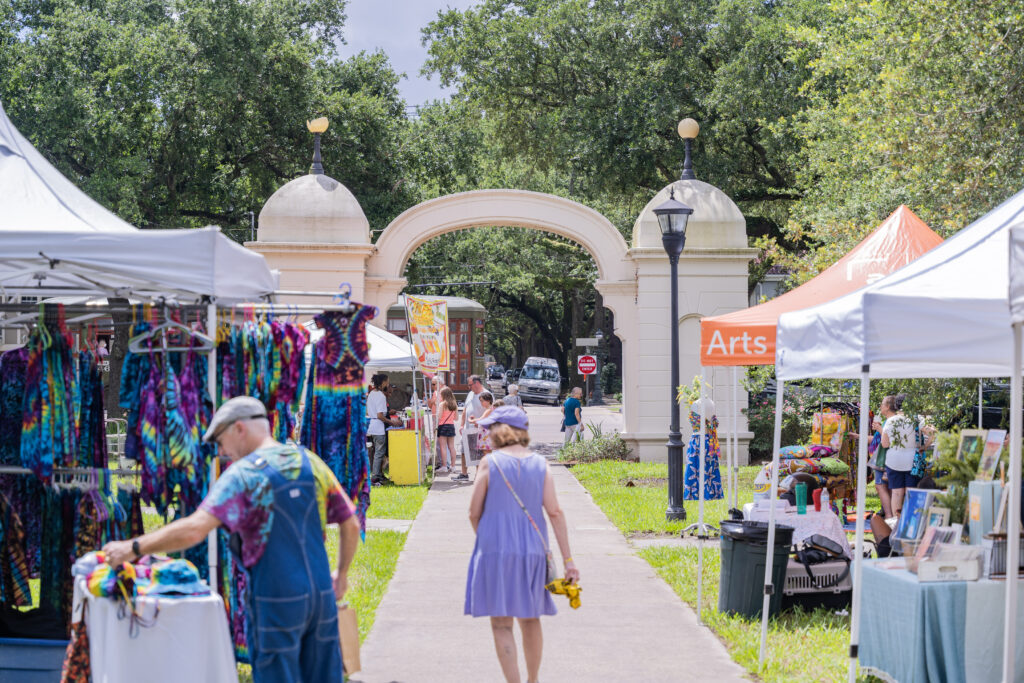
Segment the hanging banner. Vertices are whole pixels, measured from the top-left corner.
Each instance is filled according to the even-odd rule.
[[[405,295],[405,300],[410,330],[410,340],[413,344],[419,368],[423,374],[431,376],[440,371],[450,371],[449,328],[447,302]]]

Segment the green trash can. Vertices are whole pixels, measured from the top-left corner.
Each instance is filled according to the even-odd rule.
[[[718,608],[720,612],[743,615],[752,618],[760,618],[763,604],[768,527],[768,523],[738,520],[722,520],[720,528],[721,538],[720,543],[721,565]],[[776,523],[774,545],[772,580],[774,591],[769,602],[769,615],[774,616],[780,611],[787,566],[794,528]]]

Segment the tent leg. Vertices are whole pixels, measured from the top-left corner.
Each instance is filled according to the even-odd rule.
[[[738,404],[738,368],[733,365],[732,372],[732,392],[733,414],[731,436],[732,442],[731,446],[732,460],[731,476],[732,480],[731,488],[733,496],[732,501],[732,507],[739,508],[738,497],[738,472],[739,468],[738,461],[738,418],[740,411]]]
[[[1013,360],[1011,380],[1010,419],[1010,457],[1008,483],[1010,487],[1007,533],[1007,595],[1004,618],[1003,667],[1003,682],[1015,681],[1016,667],[1016,639],[1018,608],[1018,572],[1016,568],[1020,554],[1021,460],[1022,421],[1022,355],[1022,322],[1017,322],[1012,325],[1013,337]]]
[[[867,459],[869,423],[870,383],[869,366],[865,365],[862,370],[860,404],[857,477],[857,513],[855,550],[853,566],[853,584],[851,614],[851,640],[848,678],[850,683],[856,683],[858,661],[857,654],[859,639],[860,617],[862,590],[862,572],[865,523]]]
[[[706,531],[704,525],[705,473],[705,461],[707,453],[706,434],[706,413],[707,403],[704,397],[704,389],[706,378],[706,369],[702,366],[700,384],[700,403],[701,407],[698,449],[699,466],[698,471],[698,525],[697,529],[698,547],[697,600],[697,612],[698,622],[702,624],[702,595],[703,541]]]
[[[212,592],[216,593],[218,589],[218,567],[217,534],[216,528],[208,534],[208,556],[209,584]],[[215,409],[217,405],[217,361],[216,344],[208,353],[208,372],[207,385]],[[216,338],[217,324],[217,311],[216,304],[212,303],[207,306],[207,331],[210,337]],[[211,461],[209,473],[209,485],[212,487],[217,471],[216,457]]]
[[[770,601],[774,590],[782,590],[782,587],[774,587],[772,582],[775,538],[776,532],[776,506],[775,502],[778,490],[779,456],[781,445],[781,434],[782,418],[784,407],[784,382],[777,380],[777,387],[773,444],[772,474],[771,487],[769,493],[769,525],[767,542],[763,602],[761,620],[761,628],[759,652],[759,665],[763,665],[765,657],[769,615]]]
[[[978,394],[979,405],[978,408],[978,424],[977,422],[978,429],[982,429],[983,419],[983,385],[984,379],[979,377]]]

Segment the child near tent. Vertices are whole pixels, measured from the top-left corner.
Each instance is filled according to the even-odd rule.
[[[437,473],[450,473],[455,466],[456,455],[455,450],[455,421],[458,410],[458,405],[454,394],[448,386],[443,386],[438,394],[438,423],[437,432],[440,461]]]
[[[470,416],[469,421],[475,425],[478,421],[487,417],[491,414],[496,406],[493,396],[490,392],[484,391],[479,395],[478,399],[485,410],[479,418]],[[491,446],[486,427],[483,427],[477,437],[477,446],[482,456],[491,452]]]

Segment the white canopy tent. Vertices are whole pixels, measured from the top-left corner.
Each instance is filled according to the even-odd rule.
[[[939,246],[898,271],[866,287],[828,303],[781,315],[778,328],[776,370],[778,380],[772,488],[777,490],[780,419],[785,381],[814,377],[861,378],[861,408],[857,494],[858,508],[851,631],[850,681],[855,680],[860,617],[866,479],[869,378],[970,377],[1011,376],[1013,381],[1010,481],[1010,536],[1008,557],[1015,558],[1019,542],[1021,409],[1020,380],[1020,323],[1014,326],[1015,341],[1010,336],[1009,269],[1011,227],[1024,225],[1024,192],[1020,192]],[[1009,572],[1003,671],[1015,672],[1017,573]],[[771,509],[768,548],[774,545],[775,515]],[[770,583],[772,555],[768,552],[765,585]],[[767,595],[762,630],[762,651],[767,625]]]
[[[64,296],[82,294],[98,294],[145,299],[164,298],[182,303],[200,301],[204,296],[221,304],[260,300],[272,294],[277,287],[277,274],[269,269],[263,257],[230,240],[215,227],[177,230],[81,231],[11,230],[5,216],[0,216],[0,295]]]
[[[3,214],[0,218],[0,229],[33,230],[66,230],[104,232],[134,232],[135,228],[116,216],[86,195],[51,165],[20,133],[9,119],[0,102],[0,186],[3,198]]]
[[[80,295],[103,295],[196,302],[204,298],[224,304],[267,298],[277,287],[277,275],[269,270],[263,257],[226,238],[215,226],[194,230],[138,230],[86,195],[58,171],[21,135],[0,106],[0,296],[30,295],[40,297]]]

